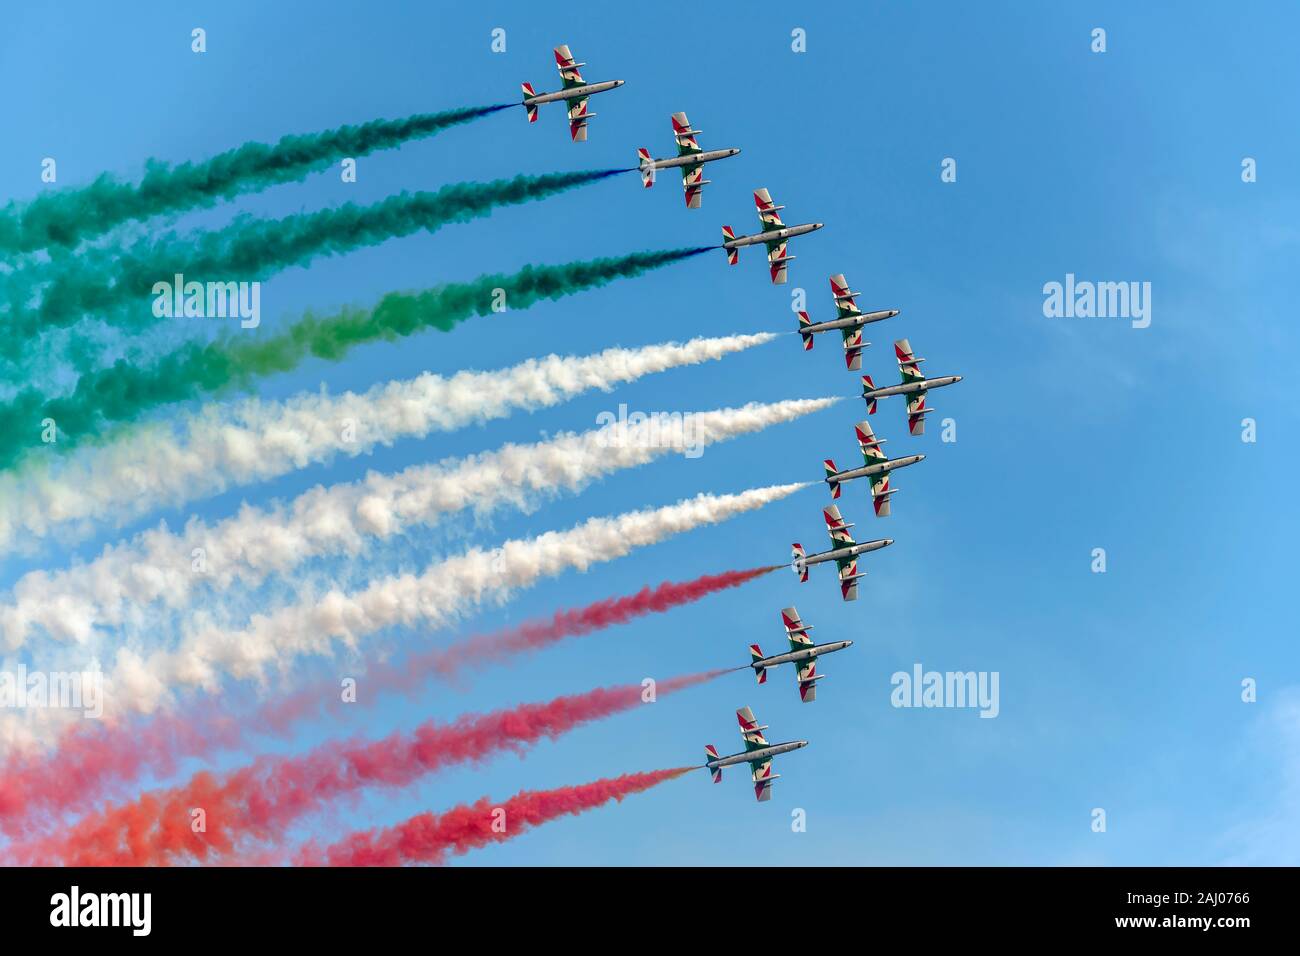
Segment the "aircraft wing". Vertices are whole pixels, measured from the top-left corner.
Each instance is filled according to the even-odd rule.
[[[863,330],[861,326],[851,329],[842,329],[846,366],[849,371],[859,371],[861,367],[861,352],[866,344],[863,340]]]
[[[587,110],[588,97],[579,97],[569,101],[568,114],[572,141],[584,143],[587,139],[587,126],[590,117]]]
[[[693,209],[701,208],[702,202],[702,192],[705,182],[702,164],[682,167],[683,184],[686,206]]]
[[[779,215],[779,210],[785,207],[774,204],[767,189],[763,188],[754,191],[754,197],[759,218],[764,230],[765,231],[782,228],[784,224]]]
[[[737,710],[737,716],[742,738],[745,744],[747,752],[764,748],[769,745],[762,731],[768,728],[764,725],[760,725],[754,715],[751,708],[747,706]]]
[[[671,119],[679,157],[693,153],[697,153],[702,151],[696,139],[697,131],[692,128],[684,112],[673,113]]]
[[[855,424],[855,433],[865,465],[870,466],[881,464],[888,459],[879,448],[883,442],[875,437],[873,429],[868,421],[862,420]]]
[[[824,517],[832,543],[836,548],[853,545],[855,542],[848,529],[853,526],[844,521],[836,504],[824,509]]]
[[[920,364],[925,360],[915,356],[907,338],[896,340],[894,344],[902,382],[906,384],[924,382],[925,378],[920,369]],[[907,395],[907,408],[909,432],[913,435],[922,435],[924,431],[924,417],[928,410],[925,405],[925,389]]]
[[[929,410],[926,406],[926,390],[907,395],[907,412],[909,433],[914,436],[924,435],[925,417]]]
[[[857,599],[858,581],[857,558],[852,558],[838,562],[838,573],[843,601],[853,601]]]
[[[871,476],[870,485],[876,517],[886,517],[890,515],[890,499],[891,491],[889,483],[889,473]]]
[[[768,802],[771,798],[771,788],[775,781],[775,776],[772,772],[771,766],[772,762],[770,758],[765,760],[751,762],[752,773],[756,798],[760,802]]]
[[[816,672],[816,657],[796,663],[796,673],[798,689],[802,702],[807,703],[814,702],[816,698],[816,682],[820,676]]]
[[[861,314],[856,305],[855,299],[859,293],[852,292],[843,274],[839,274],[829,277],[839,319]]]
[[[554,50],[557,65],[565,90],[585,83],[578,69],[585,64],[576,61],[567,45],[559,45]]]
[[[787,262],[794,257],[787,255],[787,245],[786,241],[767,243],[769,266],[772,284],[785,284],[787,280]]]
[[[782,621],[787,633],[788,640],[792,651],[802,650],[812,646],[812,642],[807,633],[812,627],[804,625],[795,607],[782,608]]]

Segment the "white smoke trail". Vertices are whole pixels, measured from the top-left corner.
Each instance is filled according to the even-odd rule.
[[[838,398],[785,401],[633,421],[616,420],[600,428],[530,444],[509,444],[493,452],[411,468],[389,475],[370,473],[363,481],[312,488],[288,504],[264,509],[245,505],[235,516],[209,526],[194,518],[177,534],[161,526],[108,549],[92,561],[59,572],[33,571],[14,584],[12,602],[0,606],[0,636],[9,649],[17,649],[38,629],[53,639],[91,644],[98,628],[114,628],[157,601],[176,611],[189,606],[200,588],[256,587],[270,575],[282,575],[316,557],[360,554],[368,542],[433,524],[444,514],[471,507],[482,513],[505,504],[525,508],[536,496],[577,490],[600,477],[671,453],[700,454],[706,446],[825,409]],[[193,574],[190,557],[201,548],[206,572]]]
[[[230,406],[211,404],[182,420],[180,425],[152,424],[126,429],[104,445],[83,447],[53,465],[32,464],[0,476],[0,554],[62,530],[72,536],[89,532],[96,524],[122,525],[159,507],[176,506],[238,486],[272,478],[342,455],[355,456],[397,441],[504,417],[517,410],[553,406],[592,389],[606,390],[652,373],[713,360],[774,340],[774,332],[709,338],[635,348],[612,348],[590,356],[546,356],[500,371],[464,371],[448,377],[427,373],[414,379],[378,385],[361,394],[306,394],[279,403],[249,399]]]
[[[591,519],[571,529],[508,541],[494,550],[475,549],[430,565],[422,573],[380,578],[354,594],[333,590],[321,595],[306,595],[299,603],[254,616],[244,630],[227,630],[214,626],[193,627],[176,648],[160,650],[146,656],[122,647],[104,685],[105,713],[132,710],[148,712],[165,702],[172,692],[188,687],[214,690],[222,674],[242,680],[261,678],[269,665],[283,665],[303,654],[331,654],[337,645],[352,647],[374,633],[392,626],[447,627],[489,599],[501,600],[545,577],[609,561],[698,527],[716,524],[788,496],[809,484],[797,483],[764,487],[726,495],[703,494],[668,506]]]

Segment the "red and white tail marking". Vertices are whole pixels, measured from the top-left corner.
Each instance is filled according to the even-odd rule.
[[[644,188],[651,188],[654,184],[656,177],[656,170],[653,164],[653,160],[648,150],[644,148],[637,149],[640,175]]]
[[[813,349],[815,336],[813,333],[803,331],[803,328],[812,324],[809,316],[806,311],[800,311],[798,314],[804,351],[809,351]]]
[[[864,394],[875,389],[874,383],[870,375],[862,375],[862,381],[864,390]],[[875,415],[877,408],[877,400],[874,398],[867,398],[867,411],[869,415]]]

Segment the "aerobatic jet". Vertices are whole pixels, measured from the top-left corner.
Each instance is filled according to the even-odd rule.
[[[653,159],[647,149],[638,149],[639,169],[644,188],[650,188],[654,185],[657,170],[677,167],[681,168],[686,207],[701,208],[703,187],[712,181],[703,178],[703,164],[734,156],[740,152],[740,148],[733,148],[705,151],[699,147],[696,137],[701,131],[692,128],[684,112],[673,113],[671,119],[677,146],[678,154],[676,158]]]
[[[778,212],[786,207],[773,204],[768,190],[764,188],[754,191],[754,198],[763,231],[755,234],[737,237],[730,226],[722,226],[724,241],[722,245],[732,266],[738,262],[739,249],[743,246],[761,243],[766,245],[771,279],[774,284],[784,284],[787,280],[787,263],[796,257],[786,255],[787,239],[823,228],[824,223],[809,223],[786,227],[780,217]]]
[[[902,381],[899,385],[876,388],[870,376],[862,376],[863,390],[862,397],[866,400],[868,414],[876,414],[877,399],[894,395],[906,395],[908,426],[911,435],[918,436],[924,433],[924,418],[932,409],[926,407],[926,394],[928,390],[960,382],[963,376],[957,375],[929,378],[921,374],[919,366],[925,359],[915,358],[908,339],[901,339],[894,343]]]
[[[866,574],[857,572],[857,556],[889,546],[894,542],[891,538],[879,539],[857,544],[848,531],[854,524],[844,522],[837,506],[833,505],[824,510],[824,516],[833,546],[831,550],[807,556],[801,544],[795,542],[792,547],[793,569],[802,582],[808,581],[808,567],[828,561],[836,562],[842,598],[846,601],[852,601],[857,599],[858,580]]]
[[[857,308],[855,300],[860,293],[851,291],[842,273],[830,277],[830,283],[838,314],[837,319],[813,323],[807,312],[799,311],[800,332],[805,350],[813,350],[815,334],[836,329],[842,332],[847,370],[856,371],[861,368],[861,350],[871,344],[862,340],[862,326],[898,315],[900,310],[883,310],[863,313]]]
[[[790,646],[790,652],[765,657],[757,644],[750,644],[752,660],[750,667],[754,669],[759,684],[766,683],[766,669],[790,662],[795,665],[797,684],[801,699],[805,704],[816,700],[816,682],[824,677],[816,672],[816,658],[852,646],[853,641],[847,640],[815,645],[807,635],[812,625],[803,625],[794,606],[781,610],[782,619]]]
[[[764,737],[762,731],[769,728],[765,725],[759,725],[751,709],[747,705],[736,712],[745,746],[744,752],[724,757],[720,756],[713,745],[706,745],[706,767],[712,772],[714,783],[721,782],[723,767],[744,763],[750,763],[757,801],[770,801],[772,784],[781,775],[771,773],[771,761],[775,756],[807,746],[808,740],[793,741],[772,745]]]
[[[926,455],[918,454],[889,459],[881,452],[880,447],[886,440],[876,438],[869,423],[864,420],[856,424],[855,432],[865,463],[864,467],[839,471],[832,459],[823,460],[826,473],[825,481],[830,485],[832,499],[840,498],[842,482],[864,477],[870,479],[870,487],[875,513],[878,517],[890,516],[890,498],[897,490],[890,487],[889,479],[891,471],[922,461]]]
[[[587,112],[587,100],[590,95],[616,88],[624,84],[623,79],[586,84],[578,69],[587,64],[574,61],[567,44],[555,48],[554,52],[559,72],[563,82],[563,89],[556,92],[538,94],[529,82],[521,84],[524,97],[522,101],[527,110],[529,123],[536,122],[540,104],[568,100],[568,114],[572,141],[587,141],[587,122],[598,114]]]

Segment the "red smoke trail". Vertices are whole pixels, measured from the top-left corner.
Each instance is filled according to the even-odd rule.
[[[0,768],[0,832],[19,834],[31,831],[32,815],[39,811],[55,814],[83,810],[103,798],[119,795],[122,786],[147,774],[166,776],[179,760],[239,747],[246,733],[283,733],[290,725],[308,717],[319,716],[329,702],[339,700],[337,683],[307,687],[289,696],[266,703],[249,719],[222,712],[212,703],[181,713],[165,713],[116,725],[83,722],[70,728],[51,753],[13,755]],[[385,691],[411,693],[431,678],[448,677],[454,660],[458,677],[463,677],[471,666],[542,648],[570,636],[581,636],[652,613],[661,613],[743,584],[780,567],[768,566],[703,576],[684,582],[665,582],[630,595],[605,599],[584,607],[563,610],[546,619],[531,621],[498,632],[471,637],[451,647],[418,653],[393,664],[380,664],[369,668],[359,703],[374,702]]]
[[[555,738],[583,724],[634,708],[644,700],[641,683],[600,689],[489,713],[466,715],[449,724],[425,723],[410,734],[395,734],[378,741],[351,741],[325,744],[302,756],[260,758],[250,765],[221,776],[201,771],[184,786],[149,792],[131,803],[88,815],[65,830],[9,849],[17,861],[39,865],[144,866],[189,860],[219,861],[247,844],[275,838],[286,825],[336,799],[370,786],[399,787],[453,764],[481,761],[504,750],[520,753],[543,737]],[[656,695],[688,688],[728,672],[717,670],[670,679],[656,684]],[[196,833],[191,828],[194,810],[203,810],[205,831]]]
[[[512,838],[563,815],[576,815],[645,790],[691,771],[695,767],[683,767],[635,773],[547,791],[522,791],[500,805],[487,798],[439,814],[423,813],[389,828],[354,833],[342,841],[322,850],[310,842],[300,850],[296,862],[300,865],[359,866],[395,866],[414,863],[444,863],[448,854],[457,854]]]
[[[648,585],[636,594],[604,599],[586,606],[558,611],[549,619],[529,621],[497,632],[469,637],[453,645],[407,656],[395,664],[381,664],[368,669],[364,682],[371,700],[377,692],[413,693],[431,678],[464,677],[472,665],[501,660],[512,655],[541,649],[568,637],[581,636],[652,613],[660,613],[742,584],[784,566],[776,565],[702,576],[685,582],[664,582],[652,588]],[[267,705],[259,714],[259,724],[279,729],[306,717],[318,715],[324,704],[338,698],[335,684],[326,689],[308,689]]]

